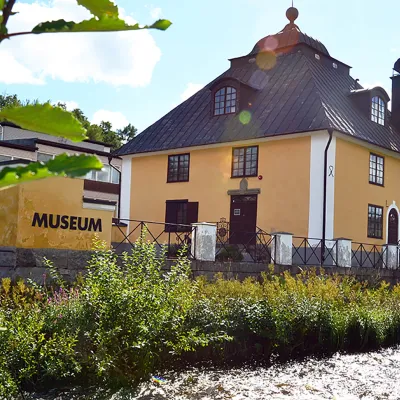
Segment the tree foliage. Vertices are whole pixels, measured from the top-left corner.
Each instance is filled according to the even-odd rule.
[[[136,134],[136,130],[131,124],[120,130],[114,131],[111,124],[105,121],[98,125],[92,125],[82,111],[78,109],[68,112],[64,104],[52,105],[48,102],[43,105],[36,101],[23,103],[16,95],[0,96],[0,121],[9,121],[22,128],[57,136],[61,136],[74,141],[81,141],[88,137],[94,140],[107,141],[114,149],[119,147],[121,143],[131,138]],[[130,24],[120,18],[118,7],[111,0],[76,0],[78,5],[83,6],[92,14],[92,18],[80,22],[68,21],[61,19],[54,21],[44,21],[40,23],[30,31],[22,32],[9,32],[7,27],[10,17],[16,14],[13,10],[17,0],[0,0],[0,42],[16,36],[34,34],[76,32],[94,32],[125,31],[145,29],[151,29],[166,30],[171,25],[170,21],[161,19],[149,25]],[[15,168],[7,168],[7,172],[0,174],[0,187],[9,186],[23,181],[22,176],[31,180],[40,179],[62,173],[68,176],[84,176],[89,168],[101,169],[101,162],[95,162],[93,157],[72,156],[67,159],[56,158],[54,164],[48,165],[51,161],[33,168],[25,167],[25,171]]]
[[[12,10],[17,0],[0,0],[0,7],[2,11],[0,30],[0,41],[16,36],[33,34],[54,33],[77,32],[94,32],[117,31],[124,31],[148,29],[167,30],[171,24],[170,21],[163,19],[158,20],[149,25],[141,25],[138,23],[131,25],[120,18],[118,7],[111,0],[77,0],[77,3],[85,8],[94,16],[90,19],[79,22],[69,21],[62,19],[54,21],[45,21],[40,23],[30,31],[8,33],[7,23],[10,17],[15,14]]]

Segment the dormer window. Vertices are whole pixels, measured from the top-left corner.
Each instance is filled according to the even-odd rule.
[[[377,96],[372,97],[371,110],[371,119],[372,121],[381,125],[385,125],[385,113],[386,105],[384,101],[381,97]]]
[[[214,102],[214,115],[220,115],[236,113],[237,92],[235,88],[228,86],[229,87],[224,87],[220,89],[215,93]]]

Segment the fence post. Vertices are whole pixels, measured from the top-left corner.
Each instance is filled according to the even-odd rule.
[[[337,243],[337,258],[336,262],[338,267],[351,268],[352,264],[352,242],[350,239],[344,238],[338,238],[336,239],[335,239]]]
[[[292,265],[293,234],[284,232],[277,232],[270,235],[274,237],[273,238],[271,249],[272,256],[273,260],[273,264],[280,265]]]
[[[215,261],[216,252],[217,230],[217,225],[209,223],[193,223],[192,226],[196,229],[193,229],[193,235],[191,249],[191,253],[196,260],[203,261]]]
[[[384,258],[384,263],[386,268],[389,269],[397,269],[398,267],[398,246],[396,245],[385,245],[386,249],[386,258]]]

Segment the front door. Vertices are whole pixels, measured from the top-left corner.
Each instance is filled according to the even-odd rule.
[[[248,196],[244,195],[245,196],[231,196],[230,228],[230,238],[229,240],[230,244],[255,245],[256,242],[256,236],[257,204],[257,195],[252,195]]]
[[[399,239],[398,236],[398,221],[399,217],[397,212],[394,208],[389,212],[388,231],[388,244],[392,244],[397,245]]]

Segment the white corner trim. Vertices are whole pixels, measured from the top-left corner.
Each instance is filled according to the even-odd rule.
[[[394,209],[396,210],[398,214],[398,218],[400,218],[400,212],[398,207],[397,206],[395,201],[393,201],[393,203],[388,207],[386,217],[386,242],[384,243],[388,244],[388,236],[389,218],[389,214],[392,209]],[[400,239],[400,222],[398,225],[398,239]]]
[[[308,238],[322,239],[323,215],[323,201],[324,179],[324,159],[325,149],[329,139],[328,132],[316,134],[311,136],[310,167],[310,182],[309,205],[309,219]],[[334,239],[334,206],[336,163],[336,138],[334,135],[328,151],[327,188],[326,217],[326,240]]]
[[[121,186],[121,194],[120,205],[121,203],[120,218],[123,219],[130,219],[131,190],[132,161],[132,155],[122,156]],[[123,221],[128,224],[128,232],[129,230],[129,221]]]

